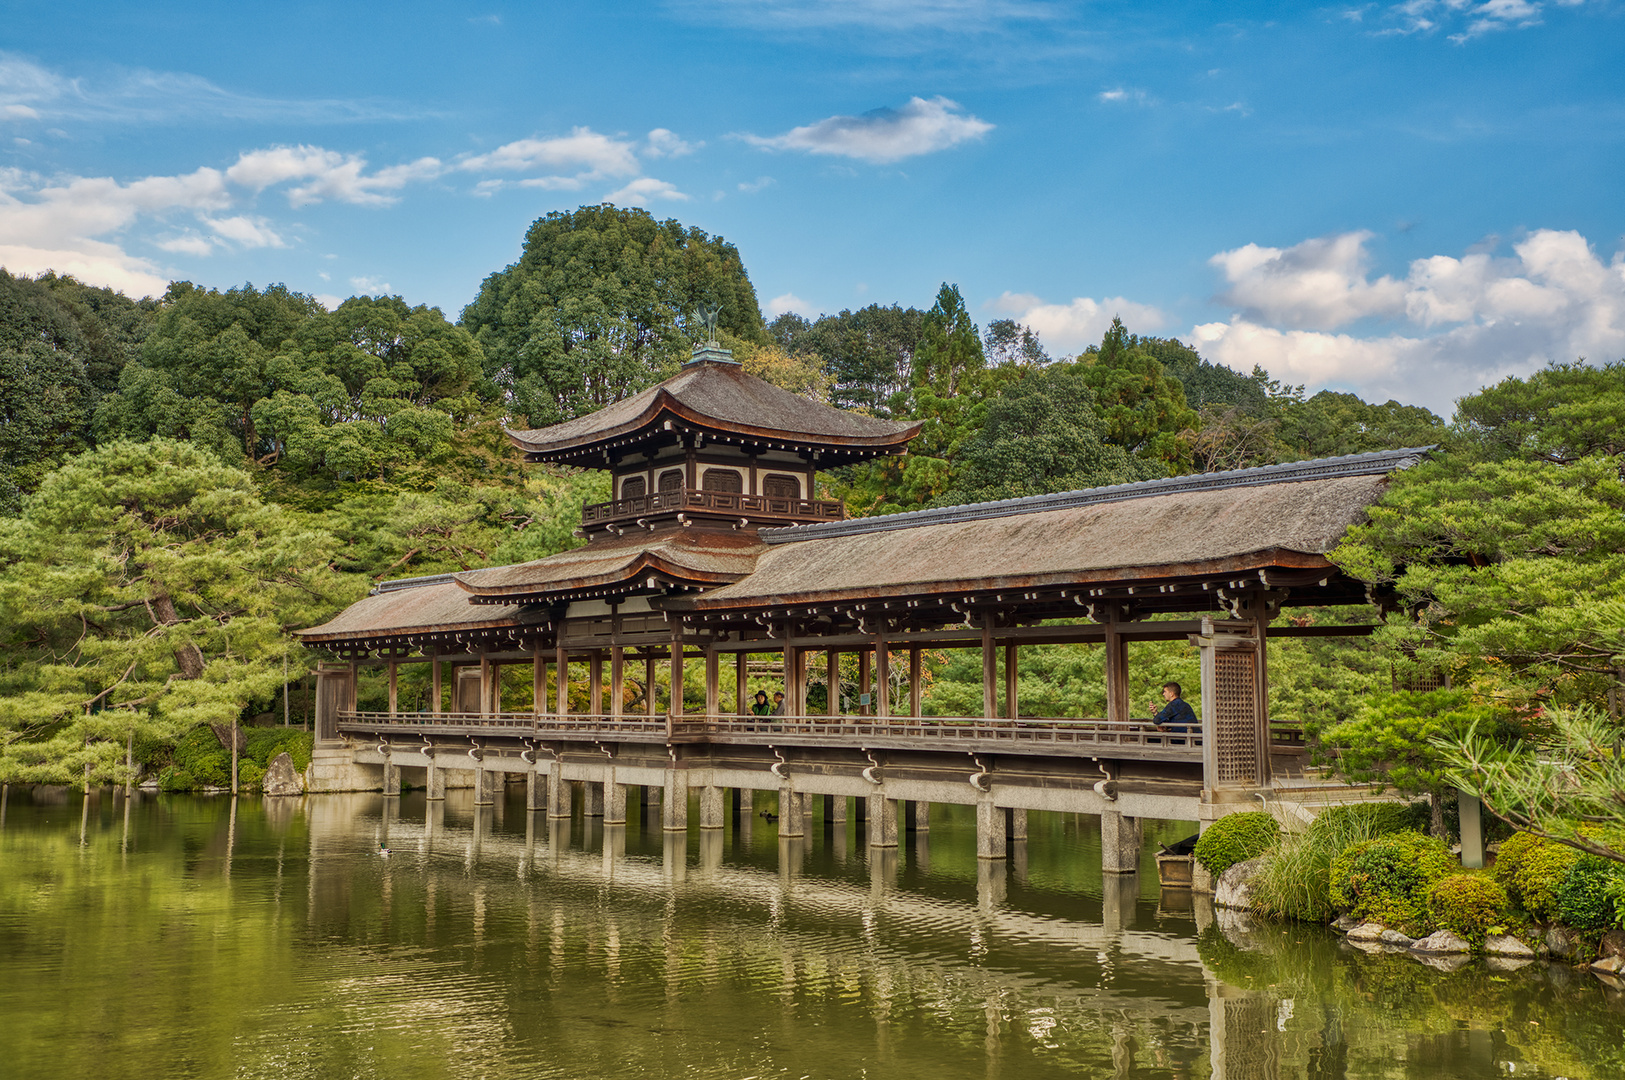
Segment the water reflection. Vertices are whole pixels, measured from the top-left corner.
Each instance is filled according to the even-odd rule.
[[[1090,819],[1035,814],[1006,860],[976,860],[973,817],[942,807],[898,849],[866,850],[860,820],[829,822],[823,805],[801,838],[782,839],[747,801],[724,829],[663,833],[658,806],[634,798],[625,826],[525,810],[523,797],[476,808],[470,791],[451,791],[444,802],[362,795],[289,800],[156,798],[100,799],[21,790],[0,795],[0,964],[0,1039],[14,1074],[325,1076],[863,1076],[1336,1078],[1624,1075],[1621,1001],[1588,975],[1539,965],[1503,973],[1476,962],[1451,975],[1428,970],[1408,957],[1356,954],[1319,929],[1255,926],[1156,884],[1154,868],[1101,878],[1098,829]]]

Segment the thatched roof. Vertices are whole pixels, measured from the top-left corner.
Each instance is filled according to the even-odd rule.
[[[675,527],[651,534],[640,529],[527,563],[469,571],[454,576],[466,599],[473,598],[481,604],[521,598],[550,602],[625,591],[653,574],[665,582],[712,586],[733,582],[749,574],[765,547],[752,532],[709,532]]]
[[[668,420],[677,426],[783,448],[821,449],[831,452],[830,462],[861,460],[900,449],[919,431],[919,423],[883,420],[835,408],[802,397],[750,375],[732,362],[704,361],[686,364],[678,374],[652,388],[587,415],[542,429],[508,432],[510,439],[533,460],[603,465],[601,456],[595,463],[589,456],[607,446],[638,442],[663,430]]]
[[[822,602],[1102,582],[1155,581],[1270,567],[1331,567],[1324,556],[1382,493],[1389,471],[1417,461],[1422,451],[1409,450],[1202,476],[869,519],[775,530],[763,535],[771,544],[748,578],[684,602],[684,608],[698,612]]]
[[[518,604],[477,606],[470,604],[468,595],[447,576],[430,579],[410,579],[385,584],[380,590],[350,606],[325,624],[297,632],[302,640],[310,644],[364,640],[368,638],[393,638],[408,634],[442,634],[518,626]]]

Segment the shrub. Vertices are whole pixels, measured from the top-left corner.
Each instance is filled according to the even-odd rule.
[[[1362,840],[1390,833],[1407,831],[1426,832],[1430,819],[1430,808],[1426,802],[1401,803],[1382,802],[1378,803],[1358,803],[1335,807],[1322,811],[1311,824],[1309,832],[1339,836],[1348,836]]]
[[[1325,922],[1335,914],[1329,887],[1330,866],[1334,858],[1349,846],[1392,832],[1419,831],[1425,827],[1430,813],[1426,803],[1357,803],[1327,809],[1314,819],[1307,831],[1282,837],[1273,857],[1262,867],[1254,882],[1252,895],[1255,908],[1268,917]]]
[[[309,766],[314,735],[297,728],[287,727],[247,728],[247,750],[245,755],[261,766],[262,772],[277,755],[285,751],[289,753],[296,771],[302,772]]]
[[[1442,841],[1411,831],[1384,835],[1348,847],[1333,860],[1329,872],[1329,892],[1333,905],[1357,917],[1409,932],[1419,932],[1427,926],[1429,894],[1436,883],[1451,871],[1450,857]]]
[[[185,773],[191,777],[194,788],[209,786],[223,787],[229,785],[231,758],[229,751],[221,745],[210,726],[202,725],[189,732],[178,741],[174,753],[174,767],[177,773]],[[170,790],[186,790],[179,787]]]
[[[1502,886],[1489,876],[1472,873],[1458,873],[1443,878],[1434,885],[1429,895],[1428,905],[1434,926],[1453,931],[1475,945],[1482,945],[1490,927],[1507,923],[1507,895]]]
[[[1550,921],[1557,917],[1556,891],[1570,868],[1581,854],[1574,849],[1527,833],[1518,833],[1503,844],[1494,868],[1495,879],[1504,887],[1510,898],[1535,920]]]
[[[1202,834],[1194,850],[1194,858],[1214,876],[1218,876],[1235,864],[1258,856],[1269,850],[1275,843],[1279,834],[1279,825],[1268,812],[1251,811],[1227,815],[1213,823]]]
[[[1560,922],[1580,930],[1602,932],[1614,926],[1618,917],[1615,908],[1614,890],[1618,888],[1615,882],[1625,882],[1625,866],[1591,854],[1581,854],[1573,862],[1554,891],[1555,912]]]

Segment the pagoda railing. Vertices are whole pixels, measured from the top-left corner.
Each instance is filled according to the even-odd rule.
[[[814,500],[689,489],[684,488],[588,505],[583,508],[582,521],[584,525],[603,524],[677,512],[689,511],[765,520],[814,521],[839,521],[845,518],[844,504],[837,500]]]

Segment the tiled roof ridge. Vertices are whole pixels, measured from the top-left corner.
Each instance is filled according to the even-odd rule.
[[[376,583],[369,592],[368,596],[375,596],[385,593],[408,589],[453,583],[455,574],[449,573],[396,579]]]
[[[1165,495],[1367,475],[1377,475],[1413,466],[1435,447],[1430,445],[1175,477],[989,502],[909,511],[896,514],[760,530],[759,539],[773,545],[1021,515]]]

